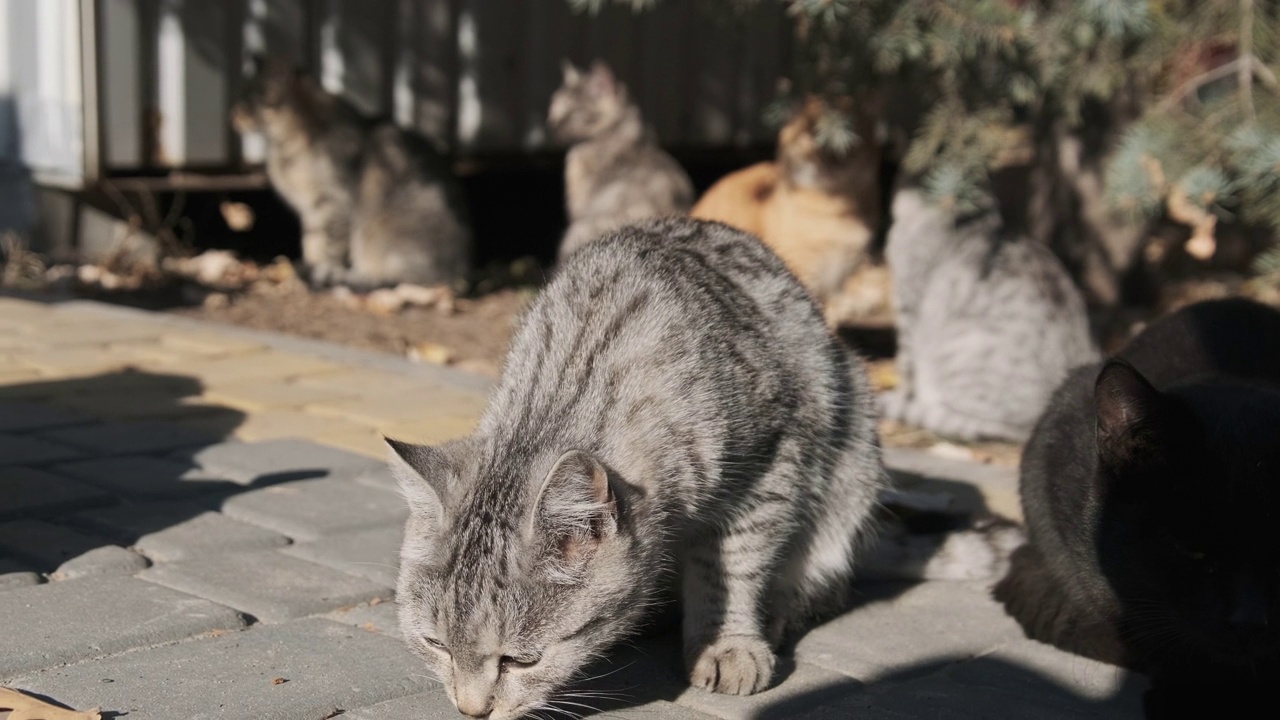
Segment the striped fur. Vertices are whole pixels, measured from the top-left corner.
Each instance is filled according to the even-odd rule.
[[[465,198],[446,161],[426,139],[396,127],[393,123],[366,118],[341,98],[325,91],[316,80],[281,57],[255,59],[256,71],[232,111],[232,123],[240,132],[261,134],[267,142],[266,170],[273,187],[298,215],[302,226],[302,261],[309,280],[316,286],[341,284],[365,289],[402,283],[447,284],[469,272],[472,258],[472,238]]]
[[[899,388],[882,399],[885,416],[959,439],[1026,439],[1057,385],[1071,369],[1097,359],[1083,298],[1051,250],[1030,240],[1001,238],[999,216],[992,211],[956,226],[947,212],[929,204],[919,190],[900,190],[894,198],[886,255],[892,273],[898,338]]]
[[[783,634],[843,600],[856,547],[866,538],[877,493],[884,483],[873,404],[861,367],[828,332],[819,310],[799,283],[756,238],[718,223],[667,218],[621,229],[575,254],[531,306],[513,339],[501,381],[473,437],[432,448],[394,443],[393,463],[413,509],[405,540],[399,589],[403,633],[437,673],[460,709],[500,720],[542,707],[593,658],[636,629],[647,609],[677,592],[682,601],[685,650],[692,684],[719,692],[749,694],[768,687]]]
[[[566,157],[565,175],[567,208],[570,224],[558,249],[561,261],[591,241],[624,225],[655,217],[689,212],[695,198],[692,182],[677,161],[659,147],[651,129],[644,124],[639,108],[629,101],[626,87],[617,81],[607,66],[599,61],[587,72],[565,63],[563,85],[552,95],[547,120],[549,129],[559,140],[573,144]]]

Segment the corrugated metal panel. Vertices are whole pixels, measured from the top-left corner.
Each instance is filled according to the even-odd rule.
[[[70,184],[78,183],[86,173],[81,72],[80,8],[78,0],[0,0],[0,122],[0,152],[16,154],[26,166],[47,180]]]
[[[562,57],[583,65],[597,58],[607,61],[628,86],[664,144],[686,148],[767,143],[772,139],[760,118],[789,59],[788,26],[780,3],[762,3],[746,18],[718,18],[704,14],[688,0],[668,0],[651,12],[637,15],[613,5],[594,18],[573,14],[564,0],[154,0],[96,0],[98,52],[104,163],[113,172],[155,171],[169,168],[232,169],[263,159],[261,143],[244,142],[232,132],[226,117],[240,86],[246,52],[280,53],[316,69],[325,87],[346,97],[367,113],[385,115],[440,140],[460,155],[518,153],[547,147],[543,119],[550,95],[559,82]],[[7,35],[9,74],[14,77],[24,127],[38,118],[39,137],[23,138],[38,166],[74,172],[82,160],[78,81],[77,0],[0,0]]]

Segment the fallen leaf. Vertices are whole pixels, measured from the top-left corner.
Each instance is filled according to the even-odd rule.
[[[367,622],[362,625],[362,629],[371,632],[377,632],[378,630],[376,625],[372,622]]]
[[[383,601],[383,599],[379,597],[375,597],[368,602],[369,606],[375,606],[381,604]]]
[[[0,711],[8,711],[8,720],[101,720],[99,708],[83,711],[68,710],[54,706],[15,690],[8,688],[0,687]]]
[[[364,299],[364,305],[367,310],[377,315],[392,315],[398,313],[405,304],[405,300],[393,289],[379,289],[368,294]]]
[[[285,678],[281,677],[277,677],[272,680],[272,685],[280,685],[289,681]]]
[[[428,342],[421,342],[409,347],[408,356],[411,360],[442,365],[448,365],[453,359],[453,352],[445,346]]]
[[[245,203],[225,201],[219,204],[219,209],[229,228],[237,232],[245,232],[253,228],[255,220],[255,215],[251,207]]]
[[[928,449],[929,454],[947,459],[973,461],[974,457],[973,451],[968,448],[944,441],[935,444]]]

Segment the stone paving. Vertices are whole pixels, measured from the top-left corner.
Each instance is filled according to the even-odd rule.
[[[399,640],[392,589],[404,510],[382,465],[381,433],[431,443],[468,433],[483,404],[488,381],[457,372],[347,348],[81,302],[52,305],[0,297],[0,683],[80,709],[99,706],[109,718],[429,719],[459,717],[437,684]],[[807,634],[783,662],[777,688],[750,698],[717,696],[685,687],[676,639],[647,637],[619,649],[597,668],[589,687],[618,699],[585,701],[609,716],[624,718],[835,718],[1124,717],[1137,715],[1141,679],[1026,640],[977,582],[901,583],[862,581],[856,608]],[[946,493],[958,507],[1017,516],[1016,485],[1011,472],[895,450],[888,457],[903,485]]]

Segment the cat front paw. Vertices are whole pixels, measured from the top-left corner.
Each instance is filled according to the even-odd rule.
[[[723,637],[699,650],[690,672],[690,681],[692,686],[722,694],[749,695],[765,690],[771,684],[776,658],[771,647],[764,639],[756,636],[736,635]]]

